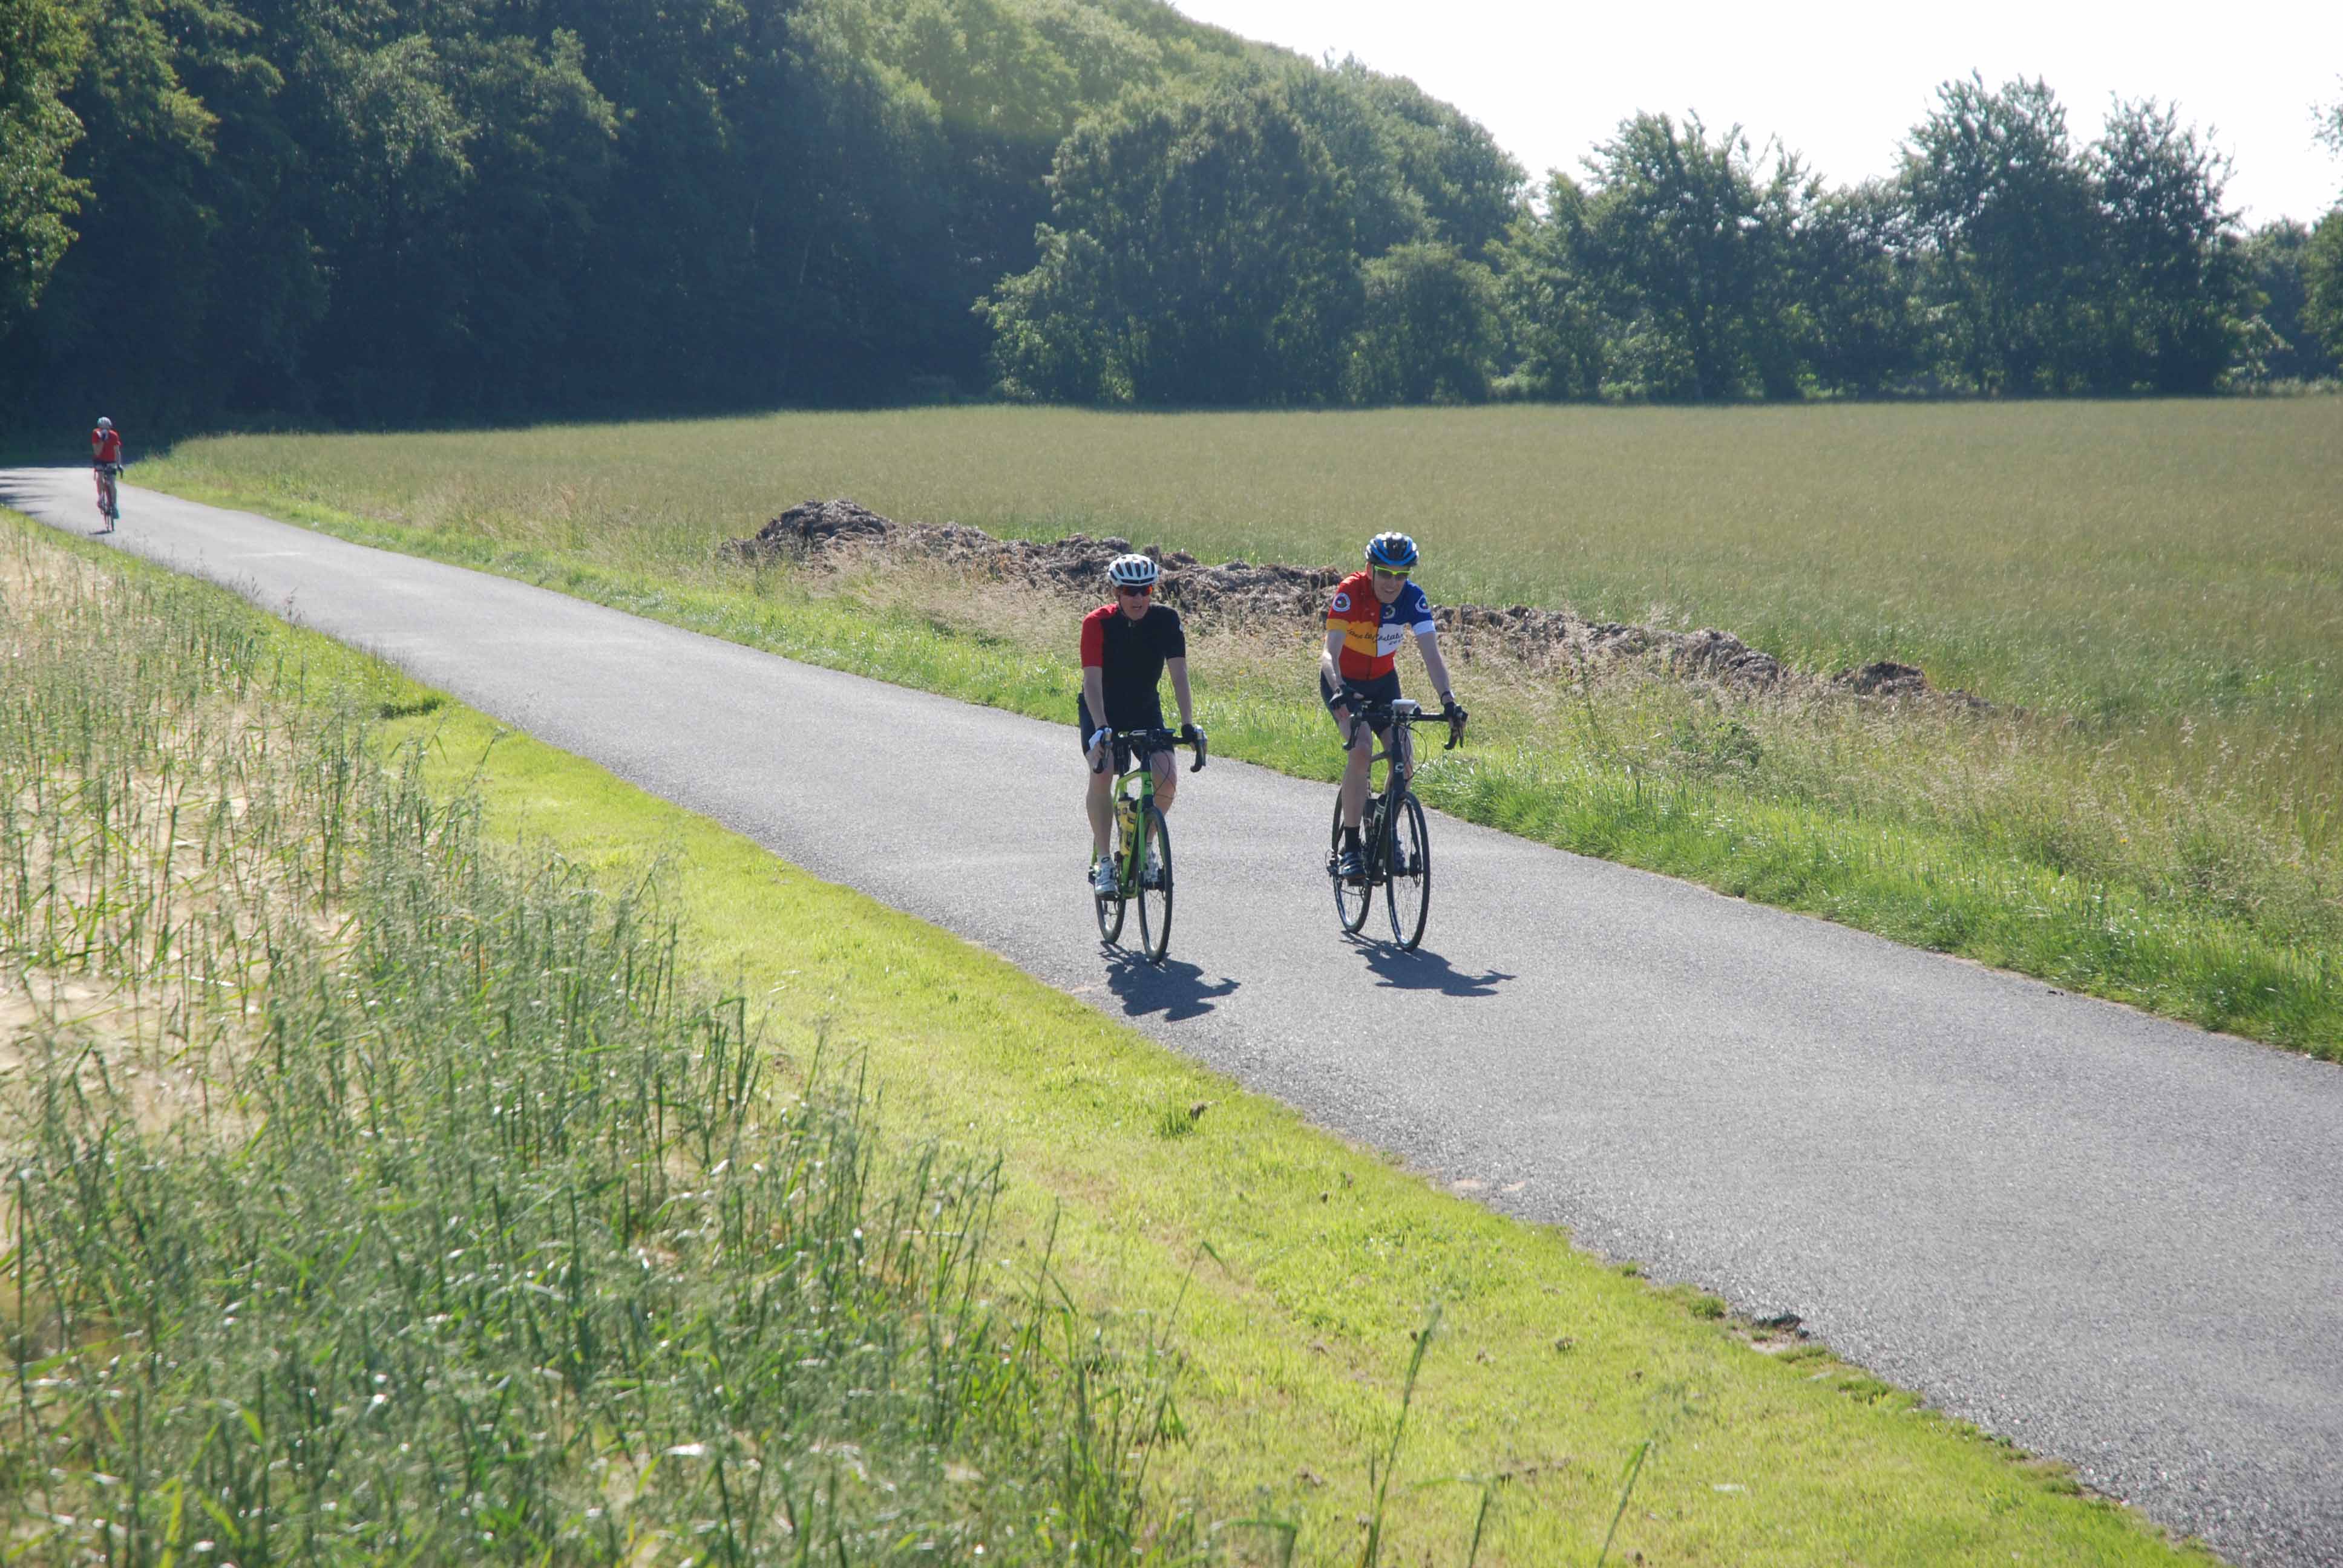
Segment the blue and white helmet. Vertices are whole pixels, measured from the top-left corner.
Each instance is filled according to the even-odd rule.
[[[1110,578],[1119,587],[1136,588],[1151,585],[1157,581],[1160,569],[1155,560],[1142,554],[1128,553],[1117,557],[1108,566]]]
[[[1418,559],[1417,547],[1412,537],[1397,532],[1385,532],[1377,535],[1367,545],[1364,555],[1369,567],[1398,571],[1409,570],[1414,567]]]

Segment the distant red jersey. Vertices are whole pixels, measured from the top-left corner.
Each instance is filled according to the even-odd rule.
[[[97,430],[94,428],[91,434],[93,458],[96,463],[113,464],[121,461],[122,441],[118,429]]]

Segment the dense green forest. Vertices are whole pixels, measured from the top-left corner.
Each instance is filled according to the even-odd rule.
[[[2079,144],[2046,85],[1953,80],[1916,113],[1896,178],[1833,189],[1782,149],[1689,117],[1638,115],[1572,171],[1533,182],[1478,125],[1402,79],[1305,60],[1192,24],[1155,0],[0,0],[0,428],[46,428],[106,408],[143,432],[279,421],[374,425],[994,396],[1145,406],[1313,405],[1522,397],[1702,400],[1849,395],[2186,392],[2335,375],[2343,347],[2343,214],[2244,233],[2223,206],[2224,158],[2154,101],[2116,105],[2097,139]]]

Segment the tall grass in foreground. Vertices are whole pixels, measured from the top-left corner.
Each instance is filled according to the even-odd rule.
[[[0,1493],[9,1559],[75,1563],[1083,1562],[1185,1560],[1195,1532],[1144,1504],[1149,1456],[1178,1432],[1162,1346],[1111,1342],[1052,1283],[1047,1257],[1001,1258],[990,1246],[996,1169],[879,1147],[854,1093],[776,1081],[743,1003],[699,990],[647,890],[612,897],[554,857],[489,849],[471,804],[429,794],[414,749],[387,757],[347,690],[302,701],[253,617],[205,588],[88,571],[46,585],[11,572],[0,628],[12,685],[0,744],[0,1043],[5,1056]]]

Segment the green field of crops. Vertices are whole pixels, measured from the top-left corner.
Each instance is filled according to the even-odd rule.
[[[980,407],[413,437],[238,437],[189,443],[174,452],[166,480],[263,486],[410,522],[639,559],[690,558],[806,497],[849,496],[889,516],[1036,537],[1086,530],[1226,557],[1315,563],[1351,558],[1365,534],[1395,526],[1419,537],[1434,600],[1566,605],[1592,617],[1721,627],[1795,661],[1827,668],[1895,656],[1999,701],[2139,719],[2191,709],[2343,719],[2343,397],[2306,399],[1834,407],[1709,410],[1561,407],[1159,416]]]
[[[1894,658],[1999,705],[1982,719],[1474,663],[1458,677],[1476,717],[1473,753],[1425,773],[1426,799],[1476,820],[2328,1056],[2343,1050],[2343,399],[1982,404],[1708,410],[1524,407],[1363,413],[1130,416],[990,407],[421,435],[222,437],[186,443],[136,479],[517,577],[791,656],[1052,718],[1074,690],[1069,605],[908,565],[847,575],[728,564],[714,548],[806,497],[850,496],[891,516],[1045,537],[1076,529],[1250,560],[1339,561],[1383,527],[1415,533],[1436,602],[1542,602],[1596,617],[1721,628],[1815,671]],[[1309,696],[1310,638],[1226,628],[1193,658],[1205,719],[1225,753],[1318,777],[1333,755]]]

